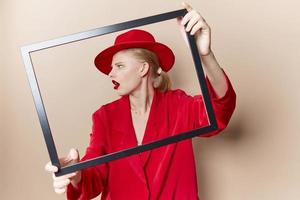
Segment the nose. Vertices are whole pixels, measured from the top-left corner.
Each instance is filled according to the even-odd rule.
[[[111,70],[108,75],[110,78],[113,78],[115,75],[114,69],[112,67]]]

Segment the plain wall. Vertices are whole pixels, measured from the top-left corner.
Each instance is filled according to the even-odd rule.
[[[278,1],[263,0],[245,1],[221,0],[202,1],[190,0],[191,5],[201,13],[212,28],[212,46],[217,59],[228,75],[237,93],[237,107],[228,128],[217,136],[206,139],[194,139],[195,154],[197,165],[199,197],[204,200],[248,200],[253,199],[266,200],[299,199],[300,195],[300,150],[299,121],[300,109],[299,79],[300,25],[299,1],[294,0]],[[0,5],[0,65],[0,131],[1,135],[0,144],[0,199],[65,199],[64,195],[58,196],[53,192],[51,175],[44,172],[44,166],[49,159],[20,53],[21,46],[95,28],[170,11],[181,9],[180,1],[137,1],[95,1],[36,1],[1,0]],[[110,81],[93,67],[93,56],[104,47],[113,43],[112,36],[105,36],[107,39],[97,38],[33,54],[33,61],[40,81],[55,139],[60,155],[65,155],[71,147],[77,147],[82,155],[87,144],[91,121],[91,113],[103,103],[112,100],[118,96],[112,91]],[[191,60],[174,22],[170,22],[149,27],[157,36],[159,40],[171,46],[177,53],[177,60],[174,68],[170,73],[175,87],[182,88],[191,94],[196,94],[199,90]]]

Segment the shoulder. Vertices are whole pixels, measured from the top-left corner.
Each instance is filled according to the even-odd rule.
[[[126,101],[125,98],[127,97],[122,97],[118,99],[108,103],[101,106],[93,113],[93,117],[104,117],[104,115],[106,115],[111,112],[113,112],[120,109],[120,108],[124,106],[125,103],[126,105]]]
[[[204,102],[203,101],[202,95],[193,95],[193,96],[185,92],[184,90],[180,89],[176,89],[174,90],[170,90],[165,92],[165,99],[167,104],[173,104],[171,105],[172,107],[175,105],[179,107],[182,107],[191,105],[198,102],[200,103]]]
[[[176,100],[189,99],[193,97],[189,95],[183,90],[181,89],[176,89],[174,90],[169,90],[164,93],[164,96],[168,99],[172,100]]]
[[[172,90],[168,90],[163,93],[166,97],[170,97],[181,96],[185,96],[187,95],[185,91],[181,89],[176,89]]]

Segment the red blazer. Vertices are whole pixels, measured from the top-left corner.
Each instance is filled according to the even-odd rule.
[[[92,199],[102,193],[102,200],[187,200],[194,200],[198,199],[196,172],[191,138],[183,141],[131,156],[82,170],[82,180],[79,185],[79,189],[74,189],[70,183],[67,189],[67,199]],[[146,128],[143,140],[143,144],[172,135],[204,126],[208,124],[205,110],[201,94],[193,97],[188,95],[183,91],[178,89],[162,93],[156,90],[154,95]],[[126,95],[115,101],[100,107],[93,115],[93,127],[90,139],[90,143],[82,160],[88,159],[127,148],[136,146],[137,142],[131,117],[129,97],[130,96]],[[225,128],[228,124],[235,107],[236,95],[226,75],[228,89],[224,97],[218,99],[211,85],[207,79],[209,90],[219,129],[203,136],[208,137],[216,134]]]

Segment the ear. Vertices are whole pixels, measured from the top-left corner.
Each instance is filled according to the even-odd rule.
[[[147,75],[150,70],[150,66],[148,62],[143,62],[140,68],[140,76],[143,77]]]

